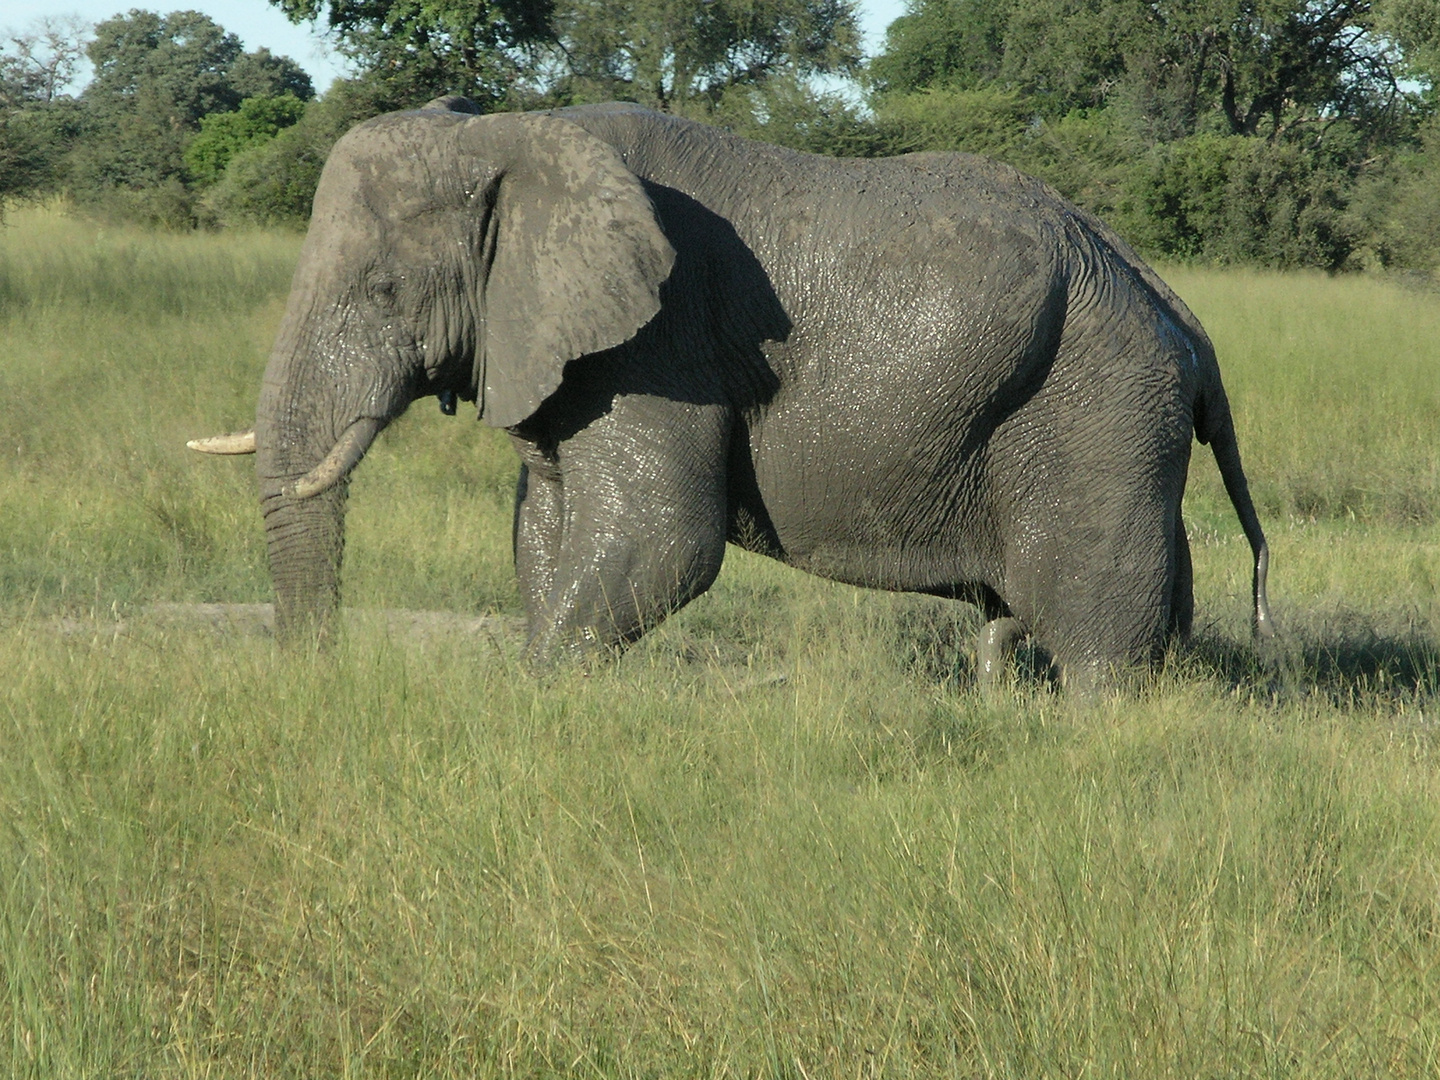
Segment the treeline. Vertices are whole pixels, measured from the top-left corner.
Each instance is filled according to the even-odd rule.
[[[447,93],[464,93],[490,112],[621,98],[722,125],[752,137],[822,153],[864,157],[924,150],[966,150],[996,157],[1046,179],[1075,201],[1103,215],[1145,252],[1171,258],[1284,267],[1402,270],[1440,276],[1440,0],[915,0],[890,28],[881,54],[864,63],[850,0],[484,0],[456,6],[395,0],[271,0],[296,22],[324,17],[356,73],[316,97],[305,73],[289,58],[244,51],[234,36],[200,13],[130,11],[93,27],[52,23],[13,37],[0,55],[0,196],[63,194],[88,211],[177,227],[305,221],[320,168],[332,143],[355,121]],[[96,75],[77,97],[62,92],[86,54]]]

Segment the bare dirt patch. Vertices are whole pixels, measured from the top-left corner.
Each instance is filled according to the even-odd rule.
[[[53,620],[54,629],[65,636],[96,635],[119,636],[144,631],[185,631],[225,637],[269,637],[274,635],[274,609],[272,604],[191,603],[158,603],[140,606],[122,614],[93,617],[63,617]],[[344,609],[341,615],[346,629],[379,628],[393,637],[422,641],[438,638],[488,640],[499,646],[518,641],[525,631],[524,619],[511,616],[474,616],[451,612],[398,609]]]

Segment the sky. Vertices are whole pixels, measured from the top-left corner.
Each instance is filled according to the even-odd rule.
[[[199,10],[241,39],[247,51],[267,47],[273,54],[287,55],[307,70],[318,92],[323,92],[335,78],[346,73],[345,64],[321,35],[311,30],[308,24],[293,25],[268,0],[37,0],[0,0],[0,32],[31,30],[39,19],[77,17],[92,24],[137,7],[164,13],[174,10]],[[881,47],[886,26],[903,12],[904,0],[862,0],[857,4],[867,55],[872,55]]]

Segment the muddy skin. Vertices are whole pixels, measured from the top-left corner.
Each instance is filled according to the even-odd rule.
[[[979,649],[982,682],[993,683],[1024,636],[1054,656],[1066,684],[1087,687],[1156,662],[1170,637],[1188,633],[1193,611],[1189,556],[1180,510],[1193,437],[1210,444],[1255,557],[1254,620],[1267,633],[1264,538],[1249,495],[1214,351],[1194,316],[1115,234],[1038,181],[983,158],[947,153],[851,162],[798,154],[627,105],[584,107],[539,114],[476,116],[457,98],[375,119],[347,134],[327,162],[288,308],[266,373],[255,422],[259,478],[281,634],[323,631],[338,606],[346,479],[375,434],[420,396],[472,402],[481,422],[509,429],[523,466],[516,507],[515,550],[533,665],[596,655],[633,640],[711,585],[729,541],[838,581],[978,602],[989,621]]]

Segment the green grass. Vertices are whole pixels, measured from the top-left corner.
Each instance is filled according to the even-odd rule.
[[[0,454],[0,697],[0,1074],[31,1077],[520,1076],[1430,1077],[1440,1072],[1440,750],[1435,297],[1369,281],[1175,269],[1169,275],[1215,337],[1274,552],[1272,594],[1285,637],[1263,658],[1245,642],[1247,553],[1206,452],[1197,453],[1187,507],[1196,553],[1198,640],[1131,696],[1084,704],[1024,684],[988,703],[969,690],[972,614],[960,605],[846,589],[732,551],[717,587],[606,670],[535,680],[522,675],[508,643],[404,639],[362,624],[324,656],[281,656],[265,638],[184,630],[137,614],[145,602],[268,598],[250,464],[188,455],[185,438],[245,425],[299,242],[285,235],[165,237],[97,230],[52,214],[14,212],[0,235]],[[346,581],[349,604],[514,613],[508,515],[515,464],[502,436],[425,407],[388,430],[353,484]]]

